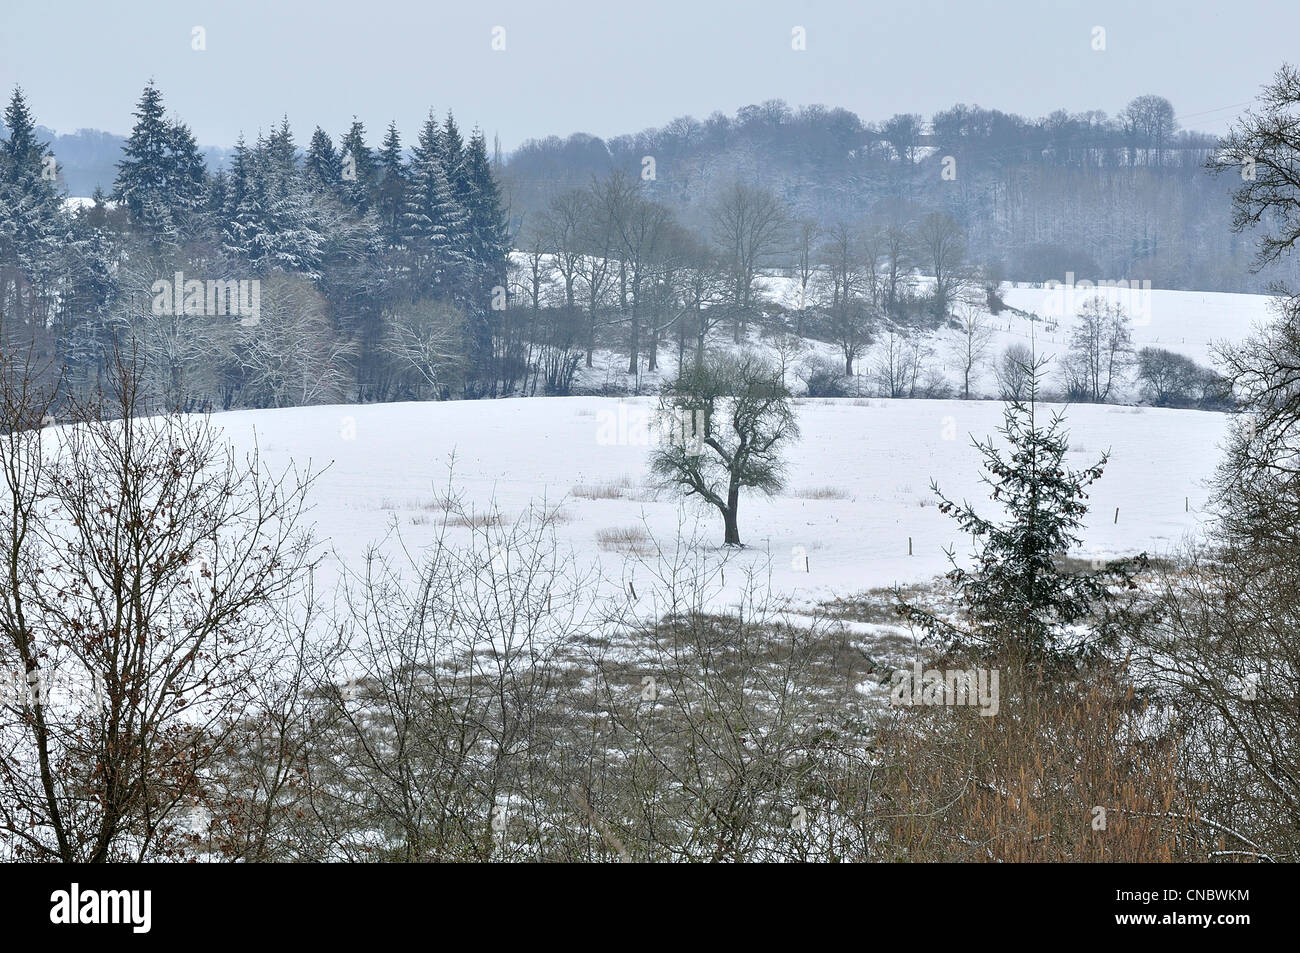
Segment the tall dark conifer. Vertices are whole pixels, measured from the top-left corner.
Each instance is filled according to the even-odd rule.
[[[348,204],[357,212],[364,212],[372,208],[374,201],[374,191],[377,179],[377,165],[373,151],[366,145],[364,124],[354,119],[347,133],[342,137],[340,149],[341,173],[344,194]]]
[[[408,172],[404,161],[400,137],[395,122],[390,122],[383,145],[379,153],[378,212],[385,241],[393,248],[401,243],[402,220],[405,208]]]
[[[1132,575],[1147,564],[1146,557],[1098,562],[1090,569],[1075,569],[1065,559],[1070,550],[1080,544],[1090,486],[1102,477],[1108,454],[1083,471],[1070,470],[1064,461],[1069,447],[1062,414],[1054,413],[1045,427],[1039,419],[1038,395],[1044,359],[1035,359],[1023,367],[1029,383],[1028,399],[1008,401],[1000,431],[1007,447],[997,446],[992,439],[973,443],[984,459],[983,481],[1006,513],[1002,521],[981,516],[968,504],[954,502],[933,486],[941,512],[952,517],[975,544],[974,565],[963,565],[951,549],[948,554],[952,567],[947,576],[957,595],[963,618],[955,622],[904,602],[901,613],[953,650],[984,649],[1033,665],[1051,667],[1080,660],[1111,644],[1128,618],[1127,611],[1112,611],[1119,593],[1137,588]]]
[[[341,163],[339,155],[330,136],[318,125],[312,134],[304,162],[304,170],[313,189],[329,194],[337,194],[341,181]]]

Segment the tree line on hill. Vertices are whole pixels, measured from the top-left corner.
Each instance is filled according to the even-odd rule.
[[[619,170],[638,175],[652,158],[655,178],[646,188],[693,228],[706,224],[708,202],[734,180],[769,188],[790,205],[795,215],[831,225],[875,216],[918,221],[930,212],[946,212],[968,233],[971,257],[996,266],[1008,279],[1023,281],[1063,280],[1067,271],[1080,276],[1150,280],[1155,288],[1258,292],[1293,266],[1279,264],[1258,275],[1250,273],[1250,247],[1231,232],[1230,189],[1204,172],[1207,164],[1220,160],[1215,136],[1181,129],[1173,106],[1163,97],[1143,94],[1114,117],[1097,110],[1032,118],[961,104],[928,117],[905,113],[871,123],[844,109],[809,106],[794,109],[779,99],[740,108],[733,117],[717,112],[703,120],[683,116],[662,127],[604,140],[583,133],[526,142],[510,156],[504,172],[518,210],[536,213],[558,193]]]
[[[62,205],[57,159],[41,141],[21,90],[9,101],[0,156],[0,332],[38,341],[73,385],[92,392],[102,382],[112,343],[128,335],[149,357],[151,400],[168,409],[278,407],[312,403],[570,393],[599,348],[626,356],[626,371],[585,387],[637,391],[666,347],[698,366],[713,343],[749,344],[754,331],[792,361],[806,337],[830,343],[841,355],[839,369],[813,360],[797,368],[810,395],[836,396],[855,375],[885,397],[944,396],[951,392],[926,336],[937,327],[955,328],[964,342],[962,396],[969,397],[984,336],[977,310],[1000,311],[1004,260],[977,255],[978,235],[989,215],[949,203],[929,210],[910,187],[894,189],[859,216],[850,202],[821,218],[802,214],[811,191],[798,176],[778,187],[733,179],[684,205],[663,174],[681,157],[715,142],[777,144],[795,126],[805,149],[830,127],[875,143],[867,152],[898,185],[920,176],[919,141],[975,144],[958,160],[961,189],[1016,141],[1023,157],[1047,150],[1040,125],[963,106],[936,117],[930,134],[912,117],[897,117],[873,132],[841,114],[812,110],[793,115],[776,103],[700,130],[686,122],[618,146],[626,159],[646,147],[660,150],[630,170],[567,154],[563,171],[548,166],[547,201],[532,208],[517,173],[537,150],[528,146],[502,171],[478,131],[465,140],[450,113],[441,123],[431,115],[409,149],[393,123],[375,150],[358,120],[336,141],[319,127],[300,151],[287,121],[252,143],[237,142],[228,168],[209,169],[187,125],[166,117],[161,93],[150,83],[140,98],[111,192],[74,211]],[[1117,122],[1055,120],[1061,167],[1135,175],[1192,174],[1188,156],[1204,157],[1202,137],[1177,133],[1168,103],[1142,97]],[[1109,349],[1109,378],[1138,367],[1152,403],[1205,404],[1212,390],[1207,372],[1153,353],[1141,362],[1122,341]],[[798,300],[781,304],[764,295],[764,275],[791,278]],[[1112,399],[1118,388],[1069,380],[1063,390],[1074,399]],[[1064,255],[1044,275],[1089,274],[1087,261]],[[1013,374],[1017,360],[994,359]]]
[[[5,342],[33,341],[73,386],[91,392],[103,379],[115,345],[129,338],[149,358],[151,399],[168,410],[289,405],[330,400],[381,400],[495,393],[493,291],[504,287],[509,239],[500,190],[480,131],[465,139],[450,112],[442,122],[430,114],[408,156],[394,124],[378,150],[368,145],[363,124],[355,121],[337,143],[319,127],[301,152],[287,121],[252,143],[238,142],[229,170],[209,170],[187,125],[167,118],[160,91],[150,83],[139,100],[111,195],[98,190],[91,205],[69,211],[59,188],[57,160],[39,138],[22,90],[15,90],[5,112],[6,138],[0,141],[0,330]]]

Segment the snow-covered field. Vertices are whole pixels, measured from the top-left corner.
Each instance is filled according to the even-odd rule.
[[[646,490],[650,448],[643,424],[655,404],[652,398],[575,397],[317,407],[219,414],[215,419],[238,448],[251,448],[255,436],[267,464],[329,467],[313,490],[311,520],[335,555],[355,566],[395,521],[409,547],[431,541],[444,514],[437,503],[450,482],[481,513],[494,503],[508,522],[544,499],[563,513],[555,532],[583,566],[598,562],[615,587],[639,569],[626,565],[627,554],[601,546],[601,532],[641,527],[671,549],[684,519],[686,536],[699,530],[701,558],[720,556],[722,527],[716,512],[682,504],[671,492],[654,499]],[[967,547],[951,520],[938,513],[928,484],[935,478],[947,494],[991,506],[968,435],[989,436],[1001,421],[1002,405],[993,401],[845,399],[800,401],[801,439],[789,450],[788,490],[770,499],[751,494],[741,500],[740,529],[747,546],[729,565],[770,566],[773,589],[801,601],[930,577],[946,569],[945,546]],[[1073,464],[1082,468],[1109,447],[1112,461],[1095,491],[1083,555],[1168,551],[1199,527],[1227,416],[1205,412],[1089,405],[1068,408]],[[325,572],[338,572],[337,559],[331,554]],[[727,570],[731,590],[742,574]],[[453,529],[468,544],[472,531]]]
[[[1273,299],[1265,295],[1157,290],[1059,288],[1003,284],[1002,295],[1009,309],[996,316],[983,313],[993,337],[971,380],[973,396],[997,396],[993,364],[1008,346],[1034,344],[1037,354],[1048,358],[1046,385],[1060,387],[1056,363],[1068,351],[1070,334],[1079,307],[1096,293],[1121,306],[1131,319],[1134,348],[1155,347],[1179,353],[1206,367],[1214,367],[1216,344],[1241,342],[1253,328],[1270,319]],[[627,353],[598,350],[593,369],[579,368],[577,387],[584,391],[612,388],[643,393],[655,391],[660,380],[676,373],[676,341],[670,339],[660,344],[657,372],[643,372],[639,379],[627,374]],[[955,393],[960,393],[959,334],[950,328],[927,333],[925,367],[938,369]],[[879,332],[876,340],[856,362],[857,377],[845,381],[846,391],[859,397],[879,394],[874,374],[882,345]],[[799,390],[799,366],[811,360],[823,360],[842,368],[843,359],[835,345],[811,340],[788,364],[787,385]],[[760,279],[760,296],[789,308],[798,308],[798,286],[791,278],[768,276]],[[1136,402],[1140,396],[1131,374],[1117,390],[1117,400]],[[746,345],[778,358],[768,342],[755,331]],[[929,280],[920,276],[913,281],[920,290]],[[1039,316],[1042,321],[1033,321],[1017,311]],[[725,327],[719,337],[726,339]]]

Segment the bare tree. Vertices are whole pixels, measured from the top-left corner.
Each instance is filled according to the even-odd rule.
[[[628,374],[636,374],[639,369],[641,347],[643,287],[661,243],[666,237],[666,227],[671,215],[664,206],[646,199],[640,193],[637,182],[625,173],[619,171],[594,186],[594,195],[613,237],[613,247],[618,259],[621,310],[629,326],[629,353]]]
[[[1163,165],[1165,148],[1171,143],[1178,129],[1175,111],[1171,103],[1163,97],[1149,94],[1134,98],[1118,117],[1131,141],[1130,164],[1135,156],[1134,150],[1139,148],[1144,151],[1146,164]]]
[[[970,399],[971,374],[984,360],[993,340],[993,330],[988,324],[983,310],[973,301],[961,301],[957,307],[958,335],[953,342],[953,351],[963,375],[963,399]]]
[[[578,307],[576,283],[582,271],[582,261],[585,250],[584,234],[591,211],[589,194],[579,189],[569,189],[554,197],[542,214],[540,228],[546,246],[552,257],[552,264],[563,285],[564,303],[570,310]]]
[[[1102,403],[1109,398],[1133,362],[1134,351],[1130,327],[1131,323],[1120,304],[1109,302],[1099,295],[1090,299],[1081,307],[1070,339],[1071,349],[1064,367],[1068,390],[1074,398]]]
[[[951,305],[969,281],[969,276],[964,269],[966,254],[966,237],[963,229],[950,215],[934,211],[923,218],[916,229],[916,243],[919,255],[933,276],[933,311],[936,318],[945,318]]]
[[[1027,399],[1029,394],[1030,370],[1036,363],[1033,351],[1028,345],[1014,344],[1005,349],[997,362],[995,374],[999,389],[999,399],[1005,401],[1021,401]]]
[[[939,380],[930,380],[926,367],[933,352],[919,332],[890,326],[883,335],[877,353],[875,372],[878,389],[882,396],[897,398],[911,398],[928,395],[924,392],[939,385]]]
[[[253,455],[241,461],[204,417],[142,416],[141,371],[137,355],[119,355],[104,399],[71,405],[71,423],[56,434],[34,425],[51,397],[27,386],[22,366],[7,360],[0,373],[0,406],[5,414],[0,466],[7,489],[5,531],[0,537],[6,573],[0,596],[0,663],[21,672],[27,692],[0,705],[0,822],[15,853],[31,859],[89,862],[175,857],[187,841],[183,815],[204,797],[204,781],[222,737],[253,704],[255,676],[266,663],[267,631],[277,600],[291,597],[308,562],[309,545],[296,529],[311,475],[272,477]]]
[[[576,262],[577,274],[585,289],[583,302],[587,315],[585,366],[591,368],[598,331],[604,324],[603,314],[606,309],[616,271],[612,260],[614,236],[612,227],[594,193],[585,194],[582,207],[585,217],[577,239],[581,252]]]
[[[1300,132],[1296,128],[1295,111],[1300,102],[1300,70],[1290,65],[1283,65],[1262,92],[1260,108],[1248,112],[1230,129],[1210,167],[1215,171],[1240,175],[1241,183],[1233,194],[1233,231],[1240,232],[1262,225],[1267,227],[1258,240],[1257,263],[1259,267],[1278,261],[1300,241],[1300,192],[1295,173],[1300,157]]]
[[[715,359],[699,370],[686,369],[664,390],[660,404],[661,428],[669,435],[652,454],[652,471],[668,486],[673,486],[716,507],[724,519],[724,544],[741,545],[738,523],[739,492],[748,486],[770,494],[783,486],[781,450],[799,434],[788,390],[781,385],[776,371],[753,356],[729,357]]]
[[[243,376],[246,401],[254,406],[273,407],[300,406],[339,400],[348,381],[347,366],[354,350],[351,343],[340,338],[326,315],[324,300],[308,280],[300,276],[276,274],[264,280],[260,314],[256,322],[239,325],[229,346]]]
[[[844,363],[844,375],[854,375],[854,362],[870,344],[874,315],[871,303],[872,285],[870,278],[862,269],[863,251],[861,237],[854,228],[841,221],[827,231],[827,240],[822,249],[822,258],[830,283],[830,299],[826,304],[833,338],[840,348]]]
[[[701,243],[693,243],[688,251],[689,259],[683,278],[682,296],[690,316],[690,323],[695,335],[694,363],[698,367],[703,365],[708,338],[711,332],[723,322],[727,314],[724,304],[728,288],[728,281],[724,268],[710,248]]]
[[[547,237],[542,230],[544,226],[539,223],[521,228],[520,242],[523,248],[523,266],[519,283],[530,308],[534,311],[540,310],[544,291],[549,282],[552,265],[546,243]]]
[[[787,212],[783,203],[769,189],[736,183],[721,193],[709,210],[713,241],[730,276],[730,302],[735,311],[735,342],[740,343],[753,312],[754,286],[759,268],[780,250],[785,237],[787,226]]]
[[[810,285],[816,273],[821,227],[818,222],[806,219],[799,223],[795,231],[794,260],[792,271],[793,276],[798,285],[798,321],[795,332],[802,335],[804,321],[809,303]]]
[[[911,270],[911,242],[905,226],[900,223],[892,223],[884,229],[881,236],[881,251],[883,259],[883,266],[881,271],[882,299],[885,313],[891,317],[898,316],[898,303],[903,294],[908,290]]]
[[[416,399],[422,399],[426,392],[436,396],[454,383],[463,368],[464,358],[464,315],[453,303],[423,300],[412,304],[400,305],[388,322],[381,350],[395,361],[398,367],[413,376]]]

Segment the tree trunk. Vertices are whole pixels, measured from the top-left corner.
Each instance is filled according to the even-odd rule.
[[[723,512],[724,517],[725,533],[724,544],[742,546],[739,534],[737,517],[738,509],[739,485],[733,482],[729,485],[727,505]]]
[[[723,510],[725,532],[724,537],[724,543],[727,545],[741,545],[738,529],[737,516],[734,507]]]

